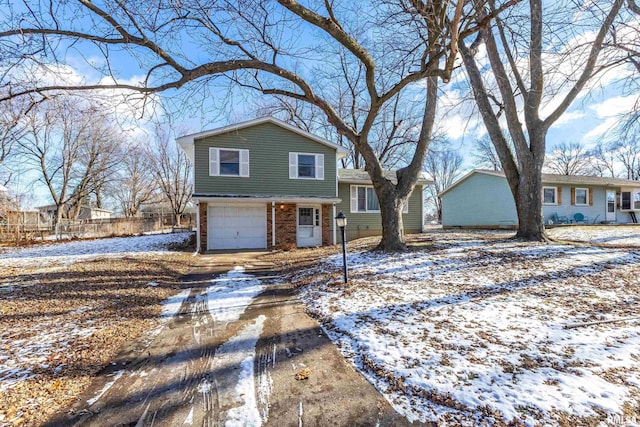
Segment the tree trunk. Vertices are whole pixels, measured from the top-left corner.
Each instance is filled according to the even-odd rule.
[[[403,208],[403,204],[397,199],[393,193],[387,193],[379,200],[382,225],[382,239],[377,249],[387,252],[401,252],[406,250],[406,244],[402,214]]]
[[[520,174],[520,181],[514,199],[515,199],[519,225],[516,237],[522,239],[530,241],[547,241],[548,239],[545,232],[542,213],[542,184],[541,173],[537,173],[533,171],[529,171]]]
[[[174,213],[174,221],[175,227],[180,227],[181,223],[181,214],[177,213]]]

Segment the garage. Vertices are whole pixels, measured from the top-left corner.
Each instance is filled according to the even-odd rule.
[[[209,206],[207,213],[207,246],[209,250],[226,249],[266,249],[266,205],[239,205],[227,206]]]

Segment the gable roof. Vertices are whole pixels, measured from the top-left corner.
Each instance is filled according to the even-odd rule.
[[[343,183],[366,184],[371,184],[371,180],[367,171],[360,169],[338,169],[338,181]],[[417,185],[428,185],[434,183],[428,179],[425,173],[421,172],[418,178]],[[393,183],[397,183],[396,171],[385,171],[385,177]]]
[[[311,140],[336,150],[338,159],[346,156],[348,152],[346,148],[298,128],[278,119],[270,116],[246,121],[214,129],[204,131],[197,133],[181,136],[176,139],[177,143],[182,147],[193,164],[194,159],[193,146],[195,139],[199,139],[203,138],[236,131],[247,128],[267,123],[272,124]]]
[[[614,178],[587,176],[550,174],[542,174],[542,183],[547,184],[586,185],[612,187],[640,187],[640,181]],[[489,170],[475,169],[465,175],[449,187],[442,191],[439,196],[443,195],[463,182],[474,174],[482,174],[505,178],[504,172]]]

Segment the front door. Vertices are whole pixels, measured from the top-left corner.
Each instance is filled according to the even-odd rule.
[[[616,191],[612,190],[606,190],[606,211],[605,220],[608,221],[612,221],[612,222],[616,220]]]
[[[308,206],[302,205],[297,206],[297,247],[322,246],[321,207],[318,205],[310,205]]]

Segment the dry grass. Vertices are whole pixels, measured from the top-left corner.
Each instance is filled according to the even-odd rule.
[[[0,271],[0,344],[3,364],[13,370],[13,375],[0,371],[0,379],[9,386],[2,392],[0,387],[0,425],[38,425],[77,399],[98,372],[113,359],[123,344],[137,338],[157,325],[162,301],[175,293],[179,285],[178,278],[187,271],[193,258],[189,252],[163,255],[153,258],[142,255],[117,259],[102,259],[66,266],[15,268]],[[149,286],[149,282],[156,282],[158,286]]]

